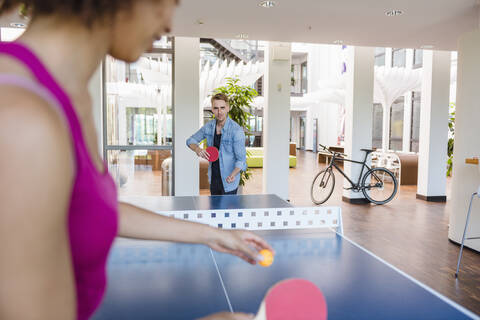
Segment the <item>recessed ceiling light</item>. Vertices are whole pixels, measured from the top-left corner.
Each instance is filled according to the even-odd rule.
[[[421,49],[424,49],[429,50],[427,49],[432,49],[435,47],[432,45],[423,45],[422,44]]]
[[[12,27],[19,28],[25,28],[26,26],[26,24],[25,23],[14,22],[10,23],[11,28]]]
[[[243,39],[248,39],[249,37],[249,35],[245,33],[240,33],[242,34],[238,34],[236,37],[236,38]]]
[[[385,12],[385,15],[389,17],[398,16],[402,15],[404,12],[401,10],[390,10]]]
[[[201,25],[205,24],[204,23],[204,21],[200,19],[199,18],[196,22],[196,24]]]
[[[341,45],[345,42],[342,40],[335,40],[333,43],[337,45]]]
[[[275,6],[276,6],[276,2],[274,1],[263,1],[258,5],[265,8],[271,8]]]

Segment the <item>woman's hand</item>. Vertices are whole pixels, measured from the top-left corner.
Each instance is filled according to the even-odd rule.
[[[252,314],[238,313],[225,312],[222,312],[214,314],[196,320],[252,320],[254,319],[254,315]]]
[[[273,248],[262,238],[252,232],[244,230],[235,230],[213,229],[212,237],[209,237],[205,244],[217,251],[224,253],[228,253],[237,256],[242,259],[251,264],[256,264],[256,262],[261,260],[264,258],[257,253],[261,250],[266,249],[274,252]]]

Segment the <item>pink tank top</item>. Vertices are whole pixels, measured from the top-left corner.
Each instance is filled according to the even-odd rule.
[[[20,86],[39,95],[54,106],[58,107],[63,115],[70,131],[72,144],[74,148],[75,168],[75,176],[68,214],[68,228],[76,287],[77,313],[77,319],[82,320],[88,319],[99,305],[104,294],[106,286],[106,265],[107,257],[113,241],[117,233],[117,193],[115,184],[104,164],[104,172],[99,172],[90,156],[83,137],[79,120],[68,96],[48,71],[40,60],[26,47],[18,42],[10,43],[0,42],[0,53],[15,58],[29,68],[38,82],[33,82],[25,78],[7,74],[0,74],[0,85],[5,84]]]

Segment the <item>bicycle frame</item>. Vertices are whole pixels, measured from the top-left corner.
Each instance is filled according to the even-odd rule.
[[[338,153],[334,152],[332,154],[332,158],[326,170],[330,169],[334,167],[344,176],[351,185],[353,189],[355,189],[359,190],[360,188],[360,183],[363,176],[363,174],[365,167],[367,168],[366,172],[367,172],[372,169],[366,163],[366,159],[367,161],[368,154],[367,153],[363,162],[352,160],[351,159],[337,158],[337,154]],[[359,176],[358,181],[356,184],[352,181],[336,163],[336,161],[349,162],[358,164],[362,164],[362,168]]]

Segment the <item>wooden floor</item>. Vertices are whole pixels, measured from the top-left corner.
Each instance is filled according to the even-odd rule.
[[[459,246],[450,242],[447,236],[450,207],[449,203],[432,203],[416,199],[416,187],[409,186],[401,187],[396,198],[388,204],[383,206],[367,205],[352,205],[342,201],[341,176],[336,175],[337,185],[332,197],[325,205],[337,205],[342,207],[345,235],[379,257],[475,313],[480,314],[480,254],[468,249],[464,251],[460,275],[457,281],[454,277]],[[291,204],[298,206],[313,206],[309,195],[310,185],[315,173],[322,168],[317,164],[313,153],[299,151],[297,157],[297,168],[290,170],[289,190]],[[161,191],[160,176],[141,171],[135,174],[135,185],[130,186],[129,193],[159,195]],[[262,169],[253,169],[253,174],[244,191],[245,195],[262,193]],[[201,194],[209,194],[208,190],[201,190]],[[450,181],[448,181],[447,192],[448,198]]]
[[[475,313],[480,314],[480,254],[471,250],[464,250],[460,275],[457,281],[454,276],[459,249],[458,245],[452,243],[447,239],[450,207],[450,203],[434,203],[416,199],[416,186],[402,186],[396,198],[389,203],[381,206],[371,205],[353,205],[342,201],[341,175],[336,173],[337,184],[331,198],[324,205],[330,205],[341,206],[343,217],[345,235],[371,252],[444,295]],[[314,153],[299,151],[297,157],[297,169],[290,169],[289,186],[290,202],[297,206],[313,206],[309,195],[311,182],[315,173],[324,166],[316,164]],[[251,194],[262,192],[262,169],[254,169],[252,180],[244,192]],[[448,178],[447,197],[450,183]]]

